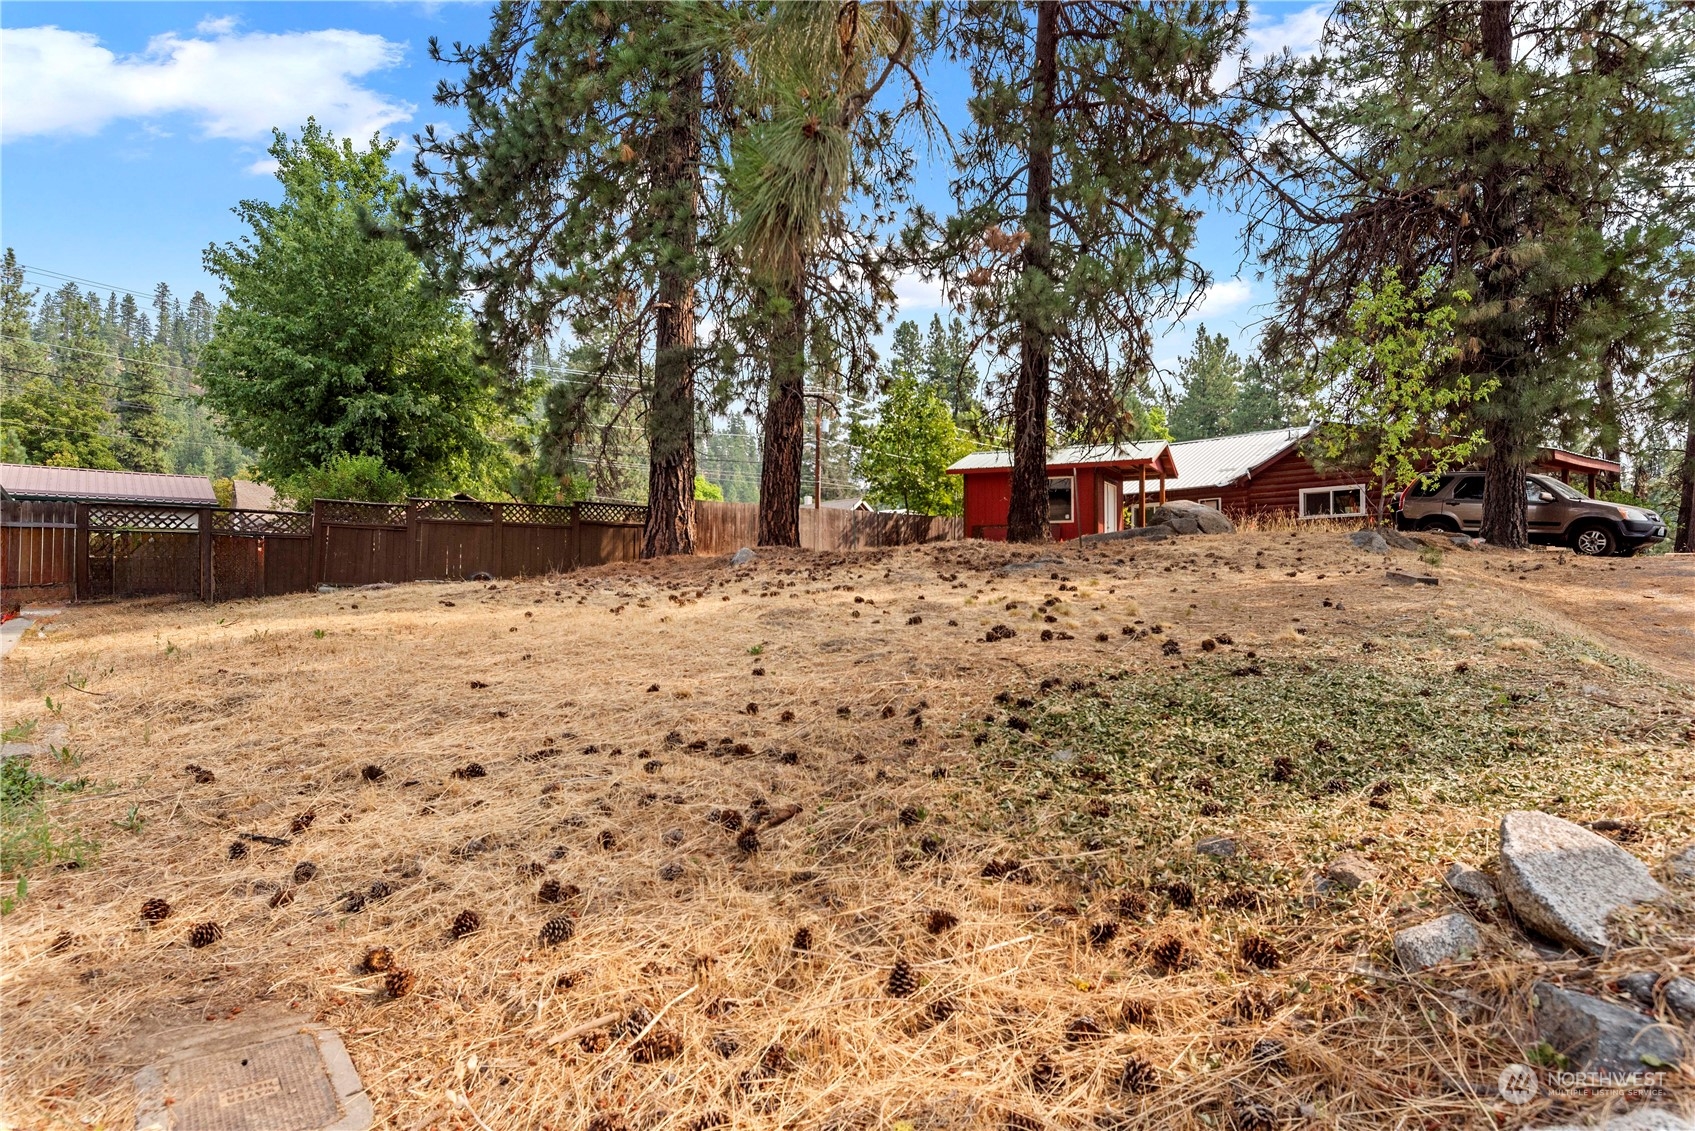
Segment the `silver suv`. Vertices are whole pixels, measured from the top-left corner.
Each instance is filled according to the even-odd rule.
[[[1539,474],[1527,476],[1525,481],[1528,529],[1531,541],[1566,544],[1580,554],[1598,556],[1633,553],[1666,537],[1666,525],[1657,513],[1649,510],[1590,498],[1554,477]],[[1485,475],[1480,471],[1462,471],[1415,483],[1402,495],[1395,515],[1398,529],[1471,533],[1481,528]]]

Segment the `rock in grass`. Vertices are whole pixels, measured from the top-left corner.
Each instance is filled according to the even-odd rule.
[[[1377,883],[1380,874],[1376,866],[1362,857],[1351,853],[1343,853],[1334,858],[1326,868],[1323,878],[1330,886],[1344,890],[1354,890],[1368,883]]]
[[[1455,862],[1443,876],[1446,883],[1451,890],[1473,901],[1483,908],[1492,909],[1499,904],[1499,894],[1494,882],[1486,873]]]
[[[1196,853],[1222,858],[1234,857],[1238,851],[1238,845],[1235,839],[1224,836],[1206,837],[1196,844]]]
[[[1381,534],[1374,530],[1360,530],[1351,533],[1347,536],[1349,543],[1355,547],[1370,553],[1384,554],[1388,552],[1390,546]]]
[[[1632,904],[1662,898],[1666,893],[1640,861],[1614,843],[1581,826],[1541,812],[1518,811],[1504,815],[1501,825],[1501,892],[1520,919],[1542,934],[1592,954],[1604,953],[1611,944],[1605,923],[1609,913]]]
[[[1676,1035],[1666,1027],[1631,1009],[1540,981],[1533,986],[1533,1004],[1538,1034],[1553,1048],[1571,1060],[1578,1071],[1626,1076],[1634,1073],[1667,1069],[1678,1064],[1682,1054]]]
[[[1695,844],[1691,844],[1678,851],[1668,860],[1667,867],[1672,879],[1679,882],[1695,884]]]
[[[1463,914],[1454,913],[1396,932],[1393,943],[1397,957],[1404,969],[1413,973],[1452,961],[1468,959],[1481,951],[1482,940],[1472,920]]]
[[[736,552],[730,559],[730,564],[734,566],[741,566],[749,563],[753,561],[757,558],[757,554],[749,547],[743,547]]]

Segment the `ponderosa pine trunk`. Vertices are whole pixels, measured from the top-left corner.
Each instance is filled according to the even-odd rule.
[[[662,211],[660,223],[670,225],[667,242],[676,249],[676,257],[658,270],[654,382],[648,422],[650,467],[647,518],[642,551],[643,558],[695,552],[694,482],[696,466],[694,443],[695,415],[694,363],[695,329],[695,281],[692,265],[697,239],[698,216],[702,73],[696,68],[686,75],[674,97],[683,110],[672,124],[656,174],[656,189]]]
[[[1487,374],[1499,379],[1483,430],[1490,451],[1486,465],[1481,536],[1493,545],[1519,549],[1528,545],[1525,479],[1528,467],[1521,417],[1523,409],[1517,402],[1524,360],[1520,351],[1499,338],[1513,325],[1510,309],[1516,271],[1503,252],[1513,242],[1516,224],[1513,191],[1505,165],[1513,127],[1510,107],[1493,98],[1482,108],[1496,118],[1480,179],[1481,207],[1480,305],[1499,308],[1479,353]],[[1479,15],[1483,60],[1502,77],[1512,69],[1511,0],[1483,0]]]
[[[1013,401],[1013,459],[1007,532],[1009,542],[1037,542],[1049,539],[1046,447],[1052,342],[1047,308],[1048,286],[1024,287],[1019,321],[1020,365]],[[1058,0],[1036,0],[1037,25],[1032,78],[1026,204],[1021,269],[1027,284],[1032,274],[1048,275],[1051,265],[1050,240],[1054,134],[1054,93],[1057,80]]]
[[[1686,441],[1682,463],[1679,524],[1673,550],[1684,553],[1695,552],[1695,363],[1691,363],[1686,374]]]
[[[771,378],[764,427],[758,530],[758,545],[799,547],[799,508],[805,440],[804,381],[806,326],[805,270],[800,270],[786,285],[787,310],[776,319],[771,342]]]

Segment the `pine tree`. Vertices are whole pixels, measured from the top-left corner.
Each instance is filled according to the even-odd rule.
[[[24,273],[8,248],[0,281],[3,294],[4,351],[0,355],[4,392],[0,421],[8,453],[30,463],[105,469],[120,468],[109,435],[112,419],[106,407],[108,355],[102,339],[103,303],[94,293],[83,294],[74,284],[66,284],[41,303],[33,335],[28,326],[35,292],[24,289]]]
[[[1179,377],[1184,390],[1170,411],[1170,429],[1176,440],[1183,441],[1223,436],[1232,433],[1232,421],[1240,406],[1243,363],[1222,334],[1208,335],[1205,325],[1198,328],[1193,348],[1179,363]]]
[[[948,38],[969,67],[972,83],[971,120],[956,158],[961,171],[952,188],[963,206],[941,235],[946,274],[963,273],[974,320],[1005,361],[1017,356],[1013,395],[1013,477],[1007,536],[1016,542],[1047,539],[1047,454],[1051,384],[1057,372],[1061,427],[1082,439],[1122,438],[1138,425],[1129,412],[1133,393],[1152,370],[1150,322],[1184,308],[1207,279],[1191,256],[1196,216],[1189,200],[1215,177],[1232,144],[1232,115],[1212,87],[1214,70],[1238,47],[1245,29],[1246,9],[1204,0],[1137,3],[1102,0],[1063,4],[1039,0],[1028,4],[972,4],[963,9]]]
[[[1659,311],[1637,301],[1625,319],[1602,291],[1653,278],[1670,240],[1665,224],[1648,213],[1688,146],[1678,127],[1689,93],[1672,71],[1695,12],[1629,0],[1615,4],[1565,4],[1533,0],[1482,0],[1410,7],[1387,0],[1348,0],[1331,11],[1321,52],[1310,61],[1285,57],[1264,68],[1250,87],[1251,97],[1271,114],[1249,166],[1261,175],[1263,194],[1251,227],[1264,259],[1278,276],[1281,315],[1267,342],[1275,354],[1301,357],[1327,336],[1344,332],[1355,293],[1390,268],[1410,287],[1435,268],[1445,289],[1474,296],[1457,329],[1463,349],[1446,373],[1498,386],[1472,413],[1489,443],[1482,536],[1512,548],[1527,543],[1524,473],[1536,449],[1584,400],[1621,344],[1650,339],[1663,330]]]
[[[169,470],[169,448],[176,430],[166,416],[165,403],[168,392],[160,363],[161,349],[153,343],[132,347],[122,364],[115,403],[118,438],[114,446],[117,459],[128,470],[163,472]]]
[[[647,390],[648,514],[643,556],[692,552],[696,370],[702,361],[694,327],[703,274],[718,268],[712,240],[701,232],[717,210],[703,207],[704,165],[723,144],[729,83],[720,54],[723,6],[593,1],[574,5],[510,4],[496,8],[487,44],[444,51],[432,41],[433,57],[464,69],[463,78],[440,86],[437,101],[466,110],[468,127],[446,138],[426,129],[415,166],[420,182],[409,209],[413,235],[443,277],[460,290],[480,296],[480,327],[492,358],[508,368],[565,323],[579,341],[602,341],[590,380],[609,387],[624,384],[651,358],[651,388]],[[553,425],[576,432],[574,423],[556,418]],[[572,403],[555,397],[554,414]]]
[[[161,347],[168,347],[172,322],[172,296],[168,284],[161,282],[155,286],[153,301],[155,337],[154,342]]]
[[[1287,427],[1291,422],[1285,385],[1275,369],[1260,357],[1252,357],[1243,364],[1239,395],[1231,416],[1229,433],[1239,434]]]
[[[891,218],[882,210],[903,199],[912,161],[896,135],[903,118],[927,120],[928,105],[914,79],[903,106],[880,108],[876,100],[890,80],[913,79],[912,63],[929,40],[930,25],[913,22],[913,10],[899,4],[848,0],[840,5],[792,4],[747,7],[739,36],[745,44],[750,75],[737,103],[751,122],[734,137],[727,182],[735,219],[727,235],[747,264],[766,376],[758,543],[798,546],[807,370],[828,372],[861,351],[835,349],[838,335],[863,333],[893,301],[892,276],[897,259],[876,238],[875,229]],[[845,210],[851,199],[871,222],[850,228]],[[831,274],[852,278],[854,287],[827,284]],[[829,309],[846,299],[847,309]]]

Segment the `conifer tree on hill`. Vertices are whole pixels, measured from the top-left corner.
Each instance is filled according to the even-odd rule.
[[[1148,423],[1133,416],[1137,390],[1152,370],[1150,322],[1185,309],[1207,278],[1191,255],[1196,218],[1191,194],[1214,181],[1231,149],[1234,112],[1213,88],[1214,72],[1237,50],[1245,31],[1246,9],[1210,0],[1139,3],[1097,0],[1063,4],[1039,0],[1031,4],[966,4],[946,38],[972,74],[971,123],[960,142],[953,190],[962,207],[940,231],[944,276],[965,278],[964,292],[981,335],[1016,372],[1013,400],[1013,474],[1007,538],[1025,542],[1048,538],[1046,465],[1052,382],[1058,379],[1063,432],[1083,440],[1124,439]]]
[[[1321,51],[1311,59],[1279,58],[1259,70],[1245,90],[1270,117],[1246,163],[1261,179],[1249,233],[1279,283],[1280,317],[1267,339],[1273,354],[1304,357],[1328,336],[1346,332],[1348,306],[1358,289],[1392,268],[1409,287],[1433,268],[1448,291],[1472,294],[1458,329],[1462,351],[1448,372],[1499,386],[1474,412],[1489,445],[1482,535],[1493,543],[1519,548],[1528,541],[1523,475],[1538,445],[1595,390],[1607,358],[1624,345],[1646,343],[1663,329],[1655,304],[1636,301],[1623,308],[1608,297],[1655,277],[1671,235],[1651,206],[1667,193],[1669,173],[1687,158],[1687,84],[1674,69],[1695,10],[1640,2],[1564,3],[1553,0],[1487,0],[1410,6],[1385,0],[1344,0],[1328,17]]]

